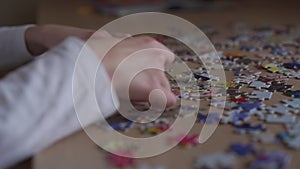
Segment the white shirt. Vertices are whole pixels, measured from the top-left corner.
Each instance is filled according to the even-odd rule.
[[[25,42],[24,34],[28,26],[23,26],[19,27],[8,27],[0,28],[0,70],[6,69],[29,61],[31,62],[9,74],[0,80],[0,168],[6,168],[32,155],[60,139],[82,128],[78,121],[74,108],[72,96],[72,79],[73,71],[76,59],[84,43],[76,38],[68,38],[63,42],[49,51],[34,60],[27,50]],[[112,98],[117,97],[111,87],[111,82],[104,68],[100,65],[97,75],[101,80],[97,85],[98,90],[103,92],[101,96],[97,96],[99,107],[104,117],[108,117],[116,111]],[[92,94],[85,86],[81,86],[80,105],[82,109],[86,109],[86,115],[85,124],[90,124],[102,119],[94,118],[93,114],[96,110],[89,107],[85,98]],[[96,56],[89,48],[83,55]]]

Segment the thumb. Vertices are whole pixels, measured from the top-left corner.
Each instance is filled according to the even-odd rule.
[[[175,94],[171,91],[171,89],[169,81],[166,76],[164,72],[161,71],[157,73],[157,75],[160,80],[160,87],[163,92],[164,93],[167,100],[166,105],[167,103],[167,107],[168,107],[172,106],[176,104],[176,98]]]
[[[176,103],[176,97],[174,93],[169,89],[165,89],[165,93],[164,91],[167,101],[167,107],[174,106]]]
[[[165,88],[161,87],[159,88],[157,88],[151,91],[149,95],[149,100],[148,100],[152,107],[157,110],[162,110],[162,111],[167,107],[168,107],[172,106],[176,104],[176,98],[174,94],[169,90]]]

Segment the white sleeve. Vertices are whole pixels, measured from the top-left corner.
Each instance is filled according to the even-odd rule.
[[[67,39],[55,48],[49,51],[32,62],[20,68],[14,72],[8,75],[0,81],[0,163],[0,168],[4,168],[9,166],[32,155],[56,141],[82,128],[78,121],[74,108],[72,96],[72,79],[73,71],[76,59],[83,45],[82,41],[72,37]],[[100,97],[98,92],[97,94],[99,108],[105,118],[114,113],[119,103],[114,103],[116,96],[114,90],[111,90],[111,82],[104,68],[100,65],[97,73],[100,83],[96,84],[99,91],[103,91]],[[80,86],[80,101],[79,106],[86,111],[86,117],[85,124],[90,124],[102,119],[96,119],[100,116],[94,116],[97,110],[90,108],[87,97],[94,94],[88,88],[88,86]],[[96,57],[90,48],[81,54]],[[88,65],[86,65],[85,69],[88,69]],[[85,77],[81,77],[83,82]]]
[[[5,27],[0,27],[0,52],[1,50],[0,58],[1,62],[0,63],[0,69],[3,70],[7,70],[15,67],[25,63],[29,61],[33,58],[31,54],[28,51],[26,46],[25,37],[25,31],[30,27],[34,25],[23,25],[25,26]]]

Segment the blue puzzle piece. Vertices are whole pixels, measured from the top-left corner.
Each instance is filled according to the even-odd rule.
[[[289,55],[293,53],[292,51],[284,49],[276,48],[278,49],[273,49],[272,52],[274,54],[284,56],[285,55]]]
[[[261,48],[253,46],[243,46],[239,49],[241,50],[249,52],[252,52],[261,50]]]
[[[299,135],[295,134],[293,134],[285,132],[280,132],[277,136],[278,138],[290,148],[298,149],[300,148]]]
[[[300,63],[294,62],[288,62],[290,63],[285,63],[282,65],[286,68],[296,70],[300,70]]]
[[[209,115],[198,114],[197,119],[198,117],[198,122],[203,122],[203,123],[205,122],[210,123],[210,124],[219,122],[219,121],[221,117],[219,113],[213,112],[211,113],[207,114]]]
[[[228,38],[233,41],[239,41],[237,42],[244,41],[248,41],[249,39],[249,35],[236,35],[238,36],[233,36]]]
[[[254,125],[247,123],[243,123],[245,124],[238,125],[234,125],[236,129],[234,131],[239,134],[250,133],[255,133],[260,132],[264,130],[265,130],[265,128],[262,124]]]
[[[229,149],[230,152],[234,152],[236,154],[240,156],[245,156],[249,154],[256,154],[257,152],[257,151],[253,145],[251,144],[244,144],[246,145],[239,143],[235,143],[231,145]]]
[[[134,122],[132,121],[126,121],[128,122],[124,122],[118,123],[110,124],[113,129],[119,131],[125,131],[130,128],[134,125]]]
[[[294,97],[295,98],[300,98],[300,90],[288,90],[284,92],[285,95]]]
[[[241,121],[245,121],[249,119],[250,117],[249,113],[245,112],[237,112],[233,113],[232,119],[232,123],[235,124],[237,124]]]
[[[263,103],[259,102],[245,102],[243,103],[239,103],[237,106],[237,108],[241,108],[242,110],[246,112],[250,112],[252,110],[260,108],[263,106]]]
[[[295,137],[285,132],[281,132],[277,134],[277,137],[284,142],[287,142],[293,139]]]
[[[199,113],[197,116],[197,121],[200,122],[205,122],[207,118],[207,116]]]

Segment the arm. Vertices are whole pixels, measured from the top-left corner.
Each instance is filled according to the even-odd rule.
[[[31,60],[32,58],[31,54],[28,51],[26,45],[25,38],[25,34],[26,30],[30,27],[32,27],[32,25],[25,25],[27,26],[9,27],[4,27],[0,28],[0,52],[1,50],[0,58],[1,62],[0,63],[0,70],[7,70],[14,67],[22,64]]]
[[[50,49],[59,44],[68,37],[73,36],[85,41],[96,31],[89,29],[85,29],[67,26],[57,25],[41,25],[37,26],[33,25],[24,25],[26,26],[6,27],[0,27],[0,49],[1,53],[0,58],[0,71],[12,69],[25,63],[32,60],[35,56],[39,56]],[[108,36],[107,32],[101,31],[98,36]]]
[[[6,167],[25,158],[46,147],[56,141],[81,128],[78,121],[74,108],[72,96],[72,77],[76,59],[83,44],[80,40],[73,38],[69,38],[61,44],[53,49],[45,53],[27,65],[8,75],[0,81],[0,150],[1,154],[0,163],[0,168]],[[140,50],[148,48],[155,48],[168,51],[166,47],[151,38],[143,37],[139,38],[130,38],[112,49],[99,67],[96,78],[96,90],[97,102],[104,118],[112,114],[118,105],[114,105],[113,100],[117,101],[115,92],[110,89],[112,85],[120,97],[124,96],[126,91],[124,83],[121,79],[112,84],[109,79],[120,63],[130,55]],[[74,96],[80,99],[75,103],[79,109],[84,110],[84,115],[80,115],[80,122],[83,121],[84,127],[98,120],[99,111],[94,109],[90,106],[90,99],[96,94],[85,81],[91,81],[90,74],[85,73],[90,71],[90,65],[94,65],[97,60],[102,54],[104,50],[98,50],[116,39],[105,32],[96,32],[95,43],[87,44],[90,46],[81,54],[86,58],[90,58],[81,65],[80,73],[76,78],[79,85],[77,95]],[[130,98],[134,101],[149,101],[149,95],[152,90],[159,89],[165,94],[168,106],[176,103],[175,97],[170,90],[169,84],[165,74],[161,71],[150,71],[143,71],[134,78],[130,86]],[[42,36],[36,36],[40,33],[35,29],[29,29],[37,32],[26,38],[29,51],[36,49],[41,49],[41,45],[46,50],[52,48],[55,43],[62,41],[65,37],[76,34],[77,31],[73,32],[74,28],[66,29],[60,26],[47,26],[42,29]],[[123,65],[128,68],[136,68],[135,65],[140,65],[156,67],[163,71],[165,65],[175,60],[173,54],[170,55],[163,52],[154,51],[144,55],[135,56],[135,61]],[[124,71],[119,75],[124,78],[128,77],[127,71]]]
[[[38,58],[29,64],[6,76],[0,83],[0,150],[1,154],[0,163],[0,168],[6,167],[25,158],[30,156],[54,142],[81,128],[74,110],[72,95],[72,78],[73,70],[76,58],[83,44],[80,40],[73,38],[69,38],[61,44]],[[87,86],[80,86],[81,93],[80,97],[81,99],[80,103],[74,103],[86,110],[86,115],[85,124],[94,123],[97,119],[93,116],[96,110],[90,109],[87,99],[90,95],[95,93],[89,90]],[[111,99],[115,96],[113,92],[103,92],[98,101],[100,109],[106,118],[116,110]],[[100,66],[97,77],[98,76],[102,83],[98,83],[98,88],[103,91],[111,91],[111,84],[104,68]],[[87,51],[83,54],[91,57],[96,57],[92,51]],[[78,79],[84,81],[85,77],[83,75]]]

